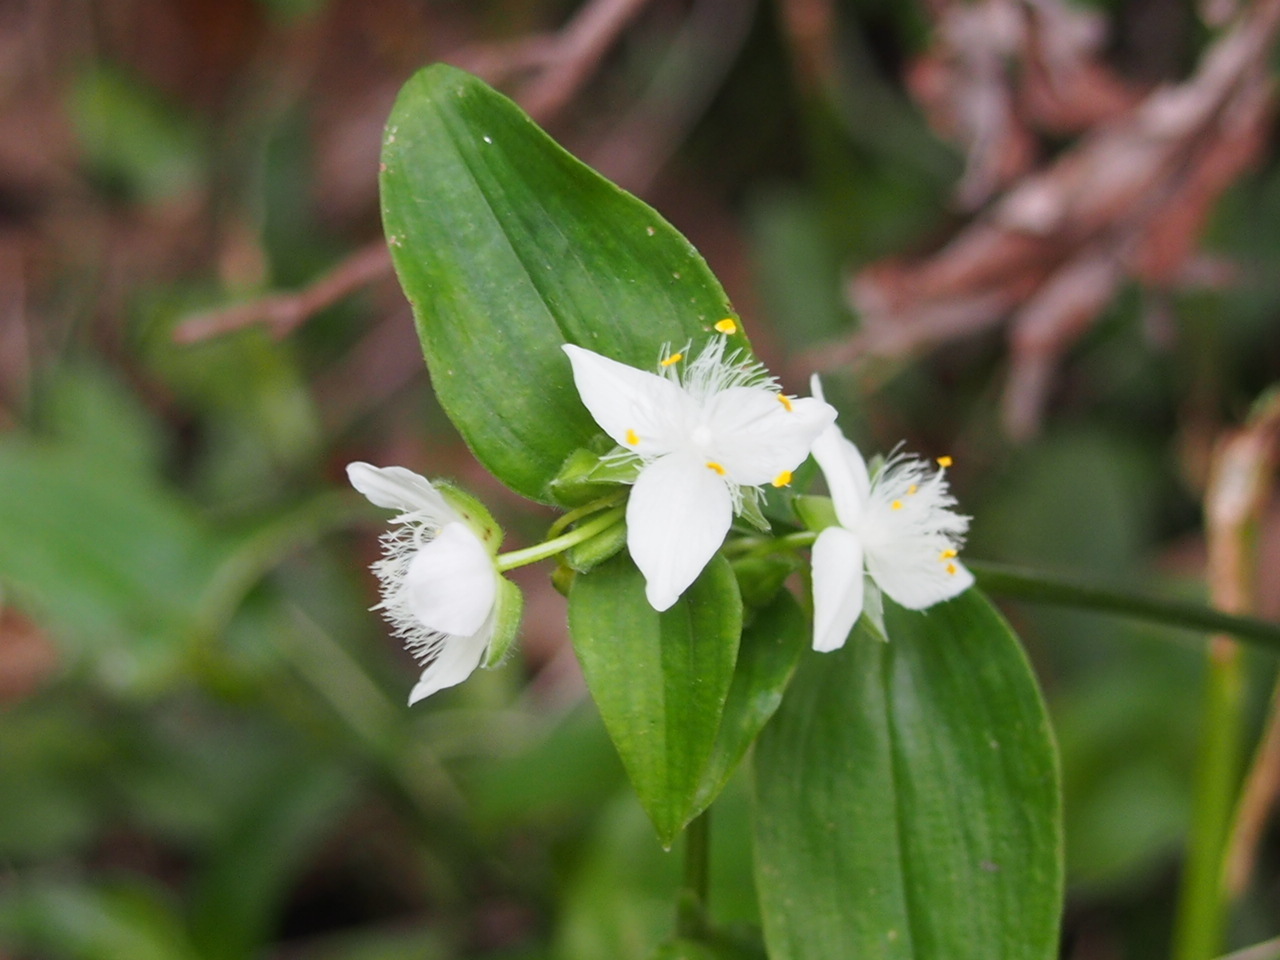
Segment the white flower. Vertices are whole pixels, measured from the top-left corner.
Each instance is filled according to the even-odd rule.
[[[657,611],[667,610],[694,581],[722,543],[745,494],[752,497],[763,483],[785,486],[820,432],[834,421],[835,411],[819,399],[786,397],[758,363],[743,361],[737,351],[725,357],[725,339],[717,337],[691,362],[682,365],[683,355],[664,353],[657,374],[639,370],[574,345],[564,345],[582,401],[603,431],[642,463],[627,505],[627,543],[632,559],[645,577],[647,599]]]
[[[894,454],[872,479],[857,448],[833,424],[816,440],[812,452],[827,481],[839,524],[822,530],[813,546],[814,650],[829,651],[841,647],[865,607],[875,611],[879,598],[865,593],[879,590],[907,609],[920,610],[957,595],[973,584],[973,576],[956,558],[970,519],[956,513],[944,472],[951,460],[941,457],[936,469],[918,458]],[[823,396],[816,375],[811,382],[815,396]]]
[[[482,540],[427,479],[401,466],[381,468],[357,461],[346,468],[351,484],[376,506],[401,511],[382,538],[384,557],[371,566],[380,582],[381,601],[374,609],[382,610],[394,633],[425,668],[409,697],[410,704],[466,679],[481,663],[494,633],[495,605],[500,582],[492,556]]]

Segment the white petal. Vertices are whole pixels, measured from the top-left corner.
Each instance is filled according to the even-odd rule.
[[[440,632],[461,636],[470,636],[480,629],[492,610],[496,594],[496,574],[492,560],[478,537],[463,523],[453,522],[444,526],[437,537],[418,550],[409,565],[404,578],[404,602],[423,625]]]
[[[869,573],[885,594],[907,609],[921,610],[954,597],[974,584],[973,575],[957,560],[944,561],[936,551],[910,553],[885,549],[867,553],[866,562]]]
[[[627,365],[575,345],[567,344],[562,347],[571,361],[575,385],[585,406],[600,427],[616,442],[644,456],[657,456],[669,452],[688,431],[687,421],[693,411],[692,401],[682,389],[666,378]]]
[[[469,677],[477,668],[486,650],[490,637],[491,628],[487,625],[480,632],[472,636],[450,636],[434,661],[425,668],[409,696],[410,705],[440,690],[456,685]]]
[[[725,481],[699,458],[688,454],[672,454],[654,461],[642,470],[632,490],[627,507],[628,547],[633,560],[646,578],[646,597],[658,612],[668,609],[697,577],[723,542],[732,521],[732,498]]]
[[[832,498],[838,519],[843,526],[852,529],[858,525],[865,514],[867,501],[870,494],[870,481],[865,462],[854,444],[847,440],[837,427],[833,425],[824,431],[813,444],[812,453],[824,475]]]
[[[356,489],[375,505],[383,508],[400,510],[407,513],[424,512],[441,522],[457,518],[454,512],[426,478],[404,467],[395,466],[380,468],[364,462],[352,462],[346,467],[349,480]]]
[[[812,373],[810,379],[810,386],[812,395],[817,399],[825,401],[825,396],[818,373]]]
[[[819,535],[812,548],[812,561],[814,608],[814,628],[813,649],[826,652],[842,647],[862,611],[864,586],[863,553],[861,544],[854,534],[840,527],[829,527]]]
[[[733,482],[754,487],[772,481],[783,472],[793,470],[807,457],[814,441],[835,419],[835,410],[823,402],[810,398],[784,399],[775,391],[759,387],[738,386],[724,390],[709,399],[703,410],[702,423],[711,439],[711,445],[705,449],[710,458],[722,463]]]

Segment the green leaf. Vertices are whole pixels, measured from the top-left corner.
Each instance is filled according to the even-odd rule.
[[[54,628],[66,652],[89,662],[104,683],[119,691],[152,692],[179,678],[186,645],[194,634],[193,597],[199,597],[223,552],[214,532],[182,501],[153,477],[66,445],[39,444],[10,436],[0,446],[0,582],[13,590],[21,604]]]
[[[715,800],[733,773],[744,754],[782,702],[782,696],[803,651],[807,648],[810,635],[808,620],[792,595],[784,590],[778,594],[770,605],[758,613],[743,633],[733,678],[713,752],[697,796],[696,810],[701,811]]]
[[[998,960],[1048,960],[1057,956],[1062,877],[1059,785],[1054,745],[1039,692],[1014,634],[983,597],[972,589],[951,602],[914,614],[886,602],[890,644],[857,630],[840,652],[811,656],[802,664],[774,721],[762,734],[755,754],[757,873],[767,945],[773,960],[846,960],[850,957]]]
[[[725,938],[718,938],[708,941],[700,941],[683,938],[676,938],[663,944],[650,960],[768,960],[756,945],[739,943]]]
[[[319,763],[307,756],[282,766],[258,784],[259,791],[209,857],[191,895],[191,929],[202,956],[208,960],[252,956],[267,940],[289,888],[321,840],[337,826],[353,794],[351,777],[333,763]]]
[[[201,132],[192,126],[192,114],[163,101],[155,90],[123,72],[108,66],[93,66],[74,78],[66,105],[87,163],[104,185],[124,190],[128,198],[152,203],[168,200],[197,188],[204,174]]]
[[[574,343],[640,368],[654,367],[662,344],[704,340],[714,323],[733,313],[726,296],[700,256],[676,230],[648,206],[590,170],[552,141],[512,102],[465,72],[439,63],[418,73],[402,88],[387,125],[382,156],[381,190],[384,226],[400,282],[412,306],[433,383],[441,404],[480,461],[509,486],[531,498],[549,501],[548,485],[570,454],[600,432],[578,399],[562,343]],[[741,331],[732,338],[746,349]]]
[[[188,941],[178,903],[155,884],[125,880],[87,887],[36,879],[8,885],[0,895],[0,953],[10,949],[28,955],[71,960],[115,960],[126,956],[134,960],[196,960],[200,955]]]
[[[625,553],[576,578],[569,596],[569,620],[575,646],[588,685],[639,798],[665,846],[669,846],[695,813],[695,796],[714,746],[733,675],[742,621],[742,608],[732,568],[718,555],[678,602],[664,613],[655,612],[645,597],[643,577]]]

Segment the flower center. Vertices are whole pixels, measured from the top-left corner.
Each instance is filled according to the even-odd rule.
[[[704,448],[710,444],[712,439],[712,432],[706,425],[699,425],[692,430],[691,439],[694,445],[700,448]]]

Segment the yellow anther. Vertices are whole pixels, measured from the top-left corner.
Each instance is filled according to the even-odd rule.
[[[776,395],[779,401],[788,412],[793,412],[794,409],[792,399],[781,393]]]
[[[891,509],[896,510],[900,510],[903,508],[903,504],[901,500],[894,500],[891,504]]]
[[[705,466],[719,475],[724,476],[726,472],[725,468],[719,463],[712,461],[708,461]]]
[[[918,486],[913,484],[908,487],[907,494],[912,496],[918,492]]]
[[[737,330],[737,323],[731,318],[726,318],[717,322],[714,326],[715,330],[723,334],[729,335],[734,334]]]
[[[949,560],[955,558],[958,554],[955,549],[947,549],[941,552],[940,557],[941,560]]]
[[[676,353],[660,361],[660,365],[665,368],[670,366],[680,361],[683,357],[683,353]]]
[[[937,462],[940,467],[945,468],[952,466],[953,462],[953,457],[948,456],[937,457]]]
[[[790,485],[793,477],[792,472],[788,470],[784,470],[775,478],[771,482],[775,488],[781,488]]]
[[[632,429],[628,429],[626,433],[626,441],[628,445],[634,446],[639,444],[640,439],[637,433]]]
[[[955,575],[957,572],[957,566],[953,563],[948,563],[946,568],[946,572],[950,575]]]

